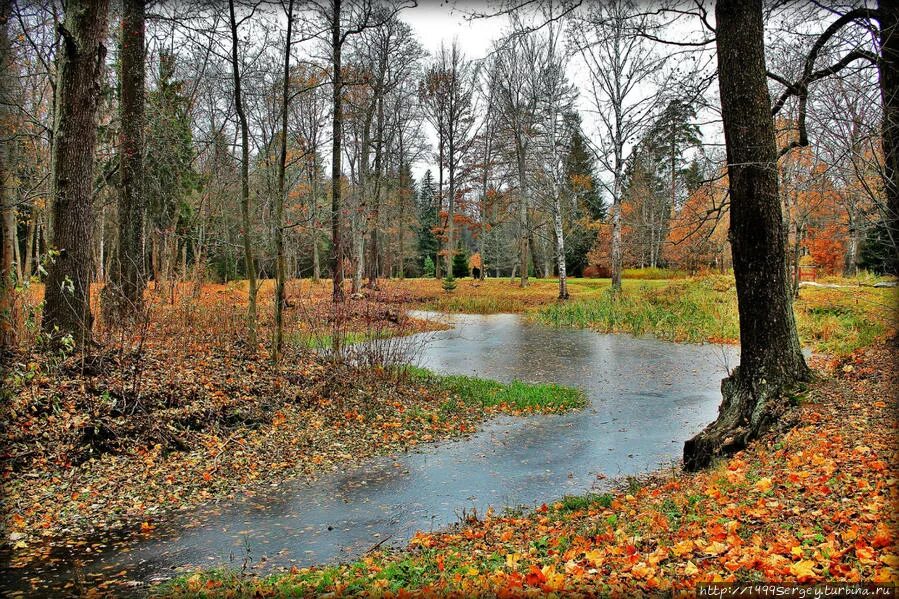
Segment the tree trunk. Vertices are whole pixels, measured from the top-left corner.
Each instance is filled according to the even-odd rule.
[[[232,46],[231,53],[235,108],[237,113],[240,125],[242,150],[240,175],[241,181],[241,190],[240,203],[243,233],[243,243],[245,264],[248,283],[248,300],[247,321],[248,341],[251,351],[255,351],[257,339],[256,334],[256,298],[257,292],[256,269],[252,243],[249,198],[249,128],[243,104],[239,57],[238,52],[238,39],[237,24],[234,7],[234,0],[229,0],[230,25]]]
[[[332,158],[331,162],[332,172],[331,206],[332,248],[330,259],[330,267],[333,285],[332,301],[339,302],[344,300],[343,281],[343,249],[342,230],[341,167],[342,119],[342,63],[341,10],[341,0],[332,0],[331,30],[332,72]]]
[[[113,268],[109,274],[109,284],[104,289],[104,312],[112,317],[133,318],[141,312],[146,281],[143,271],[142,243],[144,206],[144,171],[143,167],[145,96],[145,0],[124,0],[121,27],[121,44],[120,73],[121,89],[120,112],[121,125],[120,140],[120,187],[118,201],[118,241]]]
[[[33,266],[35,253],[34,251],[37,235],[37,226],[38,216],[35,212],[36,208],[32,207],[32,213],[28,223],[26,238],[26,250],[23,269],[23,276],[25,281],[30,280],[34,270]]]
[[[731,203],[730,210],[730,229],[738,302],[741,349],[740,365],[722,383],[723,400],[717,420],[684,444],[684,466],[688,471],[706,467],[715,456],[737,450],[777,422],[789,403],[785,397],[796,384],[809,378],[809,372],[801,352],[789,295],[785,263],[785,243],[780,199],[778,193],[777,151],[766,78],[762,0],[718,0],[716,10],[720,97],[726,144]]]
[[[444,147],[443,130],[442,125],[438,125],[438,191],[436,203],[436,222],[439,227],[441,214],[443,203],[443,181]],[[435,257],[435,278],[441,279],[439,255]],[[447,273],[452,273],[451,269],[447,269]],[[447,246],[445,251],[449,252],[449,247]]]
[[[282,95],[281,100],[281,119],[280,146],[278,170],[278,185],[275,212],[276,287],[275,292],[275,328],[273,342],[272,360],[277,363],[281,360],[283,341],[283,315],[285,300],[286,268],[285,264],[283,211],[286,193],[286,179],[288,116],[290,85],[290,58],[293,18],[293,0],[289,0],[287,11],[287,25],[284,58]]]
[[[526,287],[528,284],[528,243],[529,239],[527,218],[528,200],[527,195],[525,158],[523,145],[520,140],[516,140],[517,163],[519,183],[519,210],[518,219],[520,282],[520,287]]]
[[[619,195],[617,194],[613,200],[612,211],[611,261],[611,277],[612,291],[619,292],[622,286],[622,250],[621,246],[622,242],[621,228],[621,204]]]
[[[16,343],[14,316],[15,300],[14,290],[15,286],[13,265],[14,261],[15,233],[15,214],[12,184],[13,145],[11,141],[5,141],[0,148],[0,354],[5,349],[11,349]],[[13,66],[11,42],[9,38],[9,19],[11,15],[11,4],[4,2],[0,9],[0,122],[8,126],[12,126],[13,86]]]
[[[53,200],[53,248],[57,254],[49,268],[42,325],[44,331],[57,337],[70,335],[75,343],[84,346],[90,339],[93,318],[90,306],[90,290],[92,270],[91,242],[94,223],[92,209],[94,152],[96,139],[96,116],[105,56],[104,38],[106,33],[108,0],[68,0],[64,20],[59,30],[62,39],[58,58],[52,170]]]
[[[880,0],[879,5],[880,18],[881,60],[879,64],[881,93],[883,106],[882,143],[884,157],[884,186],[887,199],[887,224],[893,252],[892,273],[899,274],[899,6],[896,2]]]
[[[559,280],[559,291],[558,298],[564,300],[569,299],[569,293],[567,287],[567,276],[565,258],[564,236],[560,190],[554,188],[553,214],[555,239],[556,239],[555,249],[556,253],[556,266],[558,270]]]
[[[378,91],[377,106],[377,144],[375,154],[375,172],[374,189],[372,195],[372,211],[370,217],[370,242],[368,272],[368,286],[372,289],[378,289],[377,281],[379,276],[380,262],[379,258],[380,246],[379,239],[380,211],[384,162],[384,130],[385,122],[382,91]]]

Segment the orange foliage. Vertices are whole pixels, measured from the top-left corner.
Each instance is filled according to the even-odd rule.
[[[719,180],[700,186],[676,213],[669,227],[668,240],[663,253],[665,259],[672,266],[693,272],[706,268],[726,268],[730,260],[730,251],[727,233],[729,226],[729,214],[722,206],[726,197],[728,181],[726,175]]]

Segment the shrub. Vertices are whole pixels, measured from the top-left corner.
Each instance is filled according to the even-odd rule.
[[[448,273],[444,279],[443,278],[442,284],[444,291],[448,293],[454,292],[457,286],[456,281],[452,274],[453,273]]]
[[[423,265],[423,276],[428,277],[435,277],[435,266],[434,262],[430,256],[426,256]]]

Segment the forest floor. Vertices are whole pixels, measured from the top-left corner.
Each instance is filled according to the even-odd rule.
[[[402,295],[372,294],[373,298],[349,302],[335,313],[323,292],[309,301],[299,299],[296,287],[290,295],[294,307],[288,311],[286,352],[280,366],[269,360],[270,314],[260,318],[259,345],[251,352],[244,335],[245,290],[238,285],[206,285],[196,300],[186,293],[171,304],[152,296],[148,319],[125,328],[97,328],[95,347],[83,355],[32,343],[31,349],[9,357],[11,367],[4,372],[0,425],[2,540],[11,553],[10,566],[21,566],[47,556],[55,545],[75,546],[96,542],[97,533],[127,530],[148,533],[172,512],[253,492],[254,488],[292,478],[310,478],[338,468],[340,464],[474,432],[479,423],[498,413],[558,412],[584,405],[583,393],[553,385],[503,384],[466,377],[441,377],[419,370],[381,366],[415,358],[398,344],[385,343],[370,352],[343,353],[336,359],[310,350],[330,347],[334,335],[348,344],[367,339],[388,339],[432,329],[436,324],[406,317]],[[262,289],[260,305],[270,306],[270,289]]]
[[[899,462],[897,453],[896,340],[860,349],[831,367],[817,361],[817,378],[791,414],[788,431],[773,433],[704,472],[687,474],[674,470],[622,481],[617,490],[606,494],[564,497],[531,513],[486,514],[444,532],[416,535],[406,550],[377,552],[342,566],[293,570],[264,578],[243,577],[232,571],[210,571],[186,576],[155,590],[158,595],[219,597],[377,594],[381,596],[530,596],[549,592],[569,596],[636,596],[681,590],[694,592],[697,584],[716,581],[752,583],[899,582],[899,510]]]
[[[687,280],[626,280],[623,298],[611,301],[607,280],[571,280],[572,301],[558,303],[556,281],[535,279],[526,290],[507,280],[460,280],[456,293],[446,294],[437,280],[390,281],[335,310],[329,300],[330,284],[292,281],[287,288],[290,305],[285,315],[286,353],[280,367],[272,367],[267,347],[271,332],[271,283],[265,282],[260,293],[259,345],[251,348],[245,340],[246,283],[194,287],[183,283],[174,294],[151,291],[147,318],[129,327],[98,327],[95,346],[85,357],[42,347],[38,339],[22,342],[31,349],[13,356],[4,379],[0,454],[3,458],[2,539],[12,551],[12,566],[44,557],[54,543],[76,544],[92,532],[123,529],[147,534],[172,511],[251,492],[270,481],[315,476],[338,467],[340,463],[472,432],[480,422],[498,412],[557,411],[579,406],[583,399],[572,391],[550,386],[507,386],[456,377],[426,377],[414,370],[403,377],[379,365],[407,358],[388,342],[375,352],[331,360],[308,350],[330,347],[335,337],[349,343],[370,339],[386,339],[432,329],[435,324],[408,317],[407,308],[476,313],[522,312],[541,322],[684,341],[734,342],[737,336],[735,295],[730,277],[714,276]],[[830,370],[853,364],[858,348],[875,345],[895,330],[896,290],[857,286],[852,289],[804,289],[795,307],[803,341],[827,356],[819,361]],[[21,311],[23,337],[36,329],[30,318],[42,290],[34,284]],[[347,359],[375,366],[349,370]]]

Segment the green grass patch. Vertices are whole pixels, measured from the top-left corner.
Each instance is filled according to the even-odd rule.
[[[480,314],[515,313],[524,311],[527,307],[519,298],[496,295],[467,295],[460,293],[433,299],[425,304],[425,309],[441,312],[453,313]]]
[[[609,288],[594,288],[586,298],[543,305],[532,313],[534,319],[544,324],[561,327],[591,328],[608,333],[627,333],[639,336],[649,335],[663,340],[685,342],[717,342],[736,343],[739,338],[738,312],[733,277],[728,275],[713,275],[694,279],[670,281],[653,280],[625,282],[622,292],[614,295]],[[897,290],[859,286],[839,288],[802,288],[794,306],[799,336],[804,346],[817,353],[843,357],[888,335],[896,326]]]
[[[718,291],[712,287],[689,282],[676,281],[665,285],[640,284],[627,287],[617,295],[607,288],[590,299],[545,305],[535,312],[535,318],[540,322],[554,326],[592,328],[611,333],[628,333],[639,336],[648,335],[671,341],[702,342],[710,340],[736,340],[739,335],[735,294]]]
[[[454,409],[454,401],[485,407],[492,407],[504,405],[516,411],[556,412],[583,407],[587,403],[585,394],[578,389],[552,384],[536,384],[514,381],[507,383],[461,375],[440,375],[418,367],[409,366],[404,369],[408,376],[424,383],[438,386],[449,392],[453,397],[442,406],[443,411]]]
[[[333,346],[333,336],[330,334],[318,334],[305,331],[290,334],[287,339],[289,343],[299,347],[314,350],[331,349]],[[348,331],[340,335],[340,343],[341,347],[387,337],[385,333],[379,333],[373,334],[368,332]]]
[[[584,495],[566,495],[558,502],[561,504],[558,509],[559,512],[568,512],[583,511],[595,506],[606,508],[610,507],[613,499],[612,495],[608,494],[601,494],[589,493]]]

